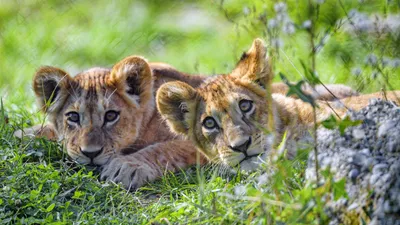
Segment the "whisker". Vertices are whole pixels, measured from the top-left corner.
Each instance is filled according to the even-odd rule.
[[[118,89],[114,89],[113,91],[107,99],[106,97],[107,103],[111,100],[110,99],[112,96],[117,90]]]

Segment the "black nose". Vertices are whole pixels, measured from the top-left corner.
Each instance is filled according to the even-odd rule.
[[[83,155],[87,156],[88,158],[93,159],[99,155],[103,150],[103,148],[97,150],[89,149],[80,149]]]
[[[248,148],[251,144],[251,137],[249,137],[249,139],[240,145],[234,146],[229,146],[233,151],[246,153],[246,152]]]

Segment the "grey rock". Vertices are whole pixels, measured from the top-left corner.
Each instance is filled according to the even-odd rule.
[[[336,201],[332,200],[326,204],[326,211],[331,220],[329,224],[339,224],[348,223],[348,214],[354,212],[363,214],[368,224],[393,224],[400,225],[400,108],[391,102],[379,100],[371,100],[368,106],[357,112],[349,112],[348,114],[352,120],[361,120],[363,124],[346,128],[343,137],[338,130],[329,130],[322,127],[318,129],[318,155],[320,168],[329,168],[335,180],[346,179],[346,190],[348,198],[345,202],[341,199]],[[314,156],[311,151],[306,172],[306,179],[312,182],[316,180]]]
[[[365,138],[366,136],[363,130],[361,129],[354,129],[352,133],[354,139],[359,140]]]
[[[358,169],[352,169],[349,173],[349,178],[354,182],[355,182],[360,173]]]

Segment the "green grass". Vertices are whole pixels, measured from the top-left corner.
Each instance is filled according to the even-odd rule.
[[[136,192],[128,192],[116,184],[104,182],[99,182],[96,171],[70,162],[58,144],[39,139],[22,142],[12,137],[11,126],[1,126],[2,137],[0,156],[0,222],[12,224],[18,223],[27,224],[69,224],[76,221],[82,224],[128,224],[170,223],[191,224],[234,224],[251,223],[251,217],[254,223],[265,223],[266,219],[270,221],[277,216],[270,214],[275,212],[267,211],[266,207],[276,207],[276,211],[281,211],[280,206],[287,205],[289,210],[293,207],[297,209],[296,218],[302,219],[299,216],[306,206],[306,202],[313,198],[311,187],[303,188],[301,172],[304,168],[304,159],[297,161],[281,161],[287,171],[281,169],[282,173],[293,172],[292,166],[299,169],[299,173],[293,174],[287,179],[277,179],[273,186],[258,183],[257,178],[261,173],[256,173],[249,175],[230,175],[219,176],[219,172],[212,167],[192,168],[177,174],[166,174],[163,178],[145,186]],[[290,199],[289,193],[296,191],[306,192],[311,192],[302,199]],[[286,199],[276,200],[275,187],[282,193],[278,195]],[[283,174],[279,173],[276,177],[282,178]],[[292,218],[293,211],[287,216]]]
[[[257,19],[265,8],[273,18],[273,4],[264,5],[263,1],[225,1],[222,11],[220,1],[163,1],[159,0],[110,3],[110,1],[37,1],[33,0],[21,2],[0,0],[0,96],[2,100],[0,118],[0,223],[19,224],[206,224],[268,224],[274,221],[284,221],[288,224],[321,224],[326,223],[323,207],[322,193],[338,189],[343,183],[329,183],[317,189],[304,182],[305,154],[294,161],[279,160],[275,165],[276,171],[267,184],[258,184],[258,178],[262,172],[245,175],[222,176],[211,166],[203,168],[192,168],[176,174],[167,174],[161,179],[144,187],[133,193],[127,192],[116,184],[99,181],[97,171],[70,162],[59,144],[38,139],[21,141],[12,136],[14,130],[43,122],[45,118],[38,111],[31,87],[31,79],[36,69],[42,65],[51,65],[65,69],[73,75],[85,69],[96,66],[110,67],[124,57],[132,54],[141,55],[152,61],[160,61],[168,63],[183,71],[204,74],[228,73],[242,53],[256,37],[266,37],[265,26]],[[365,92],[377,91],[386,83],[381,79],[370,79],[370,73],[375,69],[363,64],[366,55],[374,51],[380,58],[382,52],[389,57],[397,57],[396,52],[378,48],[366,49],[361,46],[361,41],[342,32],[333,34],[322,51],[318,53],[316,70],[324,83],[345,83]],[[300,79],[303,72],[300,61],[310,62],[310,47],[306,31],[299,31],[295,34],[282,37],[285,44],[275,57],[274,71],[285,73],[292,81]],[[386,9],[384,1],[370,1],[374,3],[359,7],[356,1],[344,1],[348,9],[355,7],[361,10],[372,12]],[[386,68],[384,72],[389,74],[391,87],[400,88],[399,69]],[[299,12],[305,9],[300,3],[300,7],[294,7],[290,12],[300,24],[305,18]],[[361,79],[351,75],[352,68],[357,66],[363,68],[364,73]],[[248,15],[244,13],[246,7],[252,9],[254,5],[257,10]],[[389,12],[396,13],[400,9],[390,6]],[[344,12],[336,12],[342,16]]]

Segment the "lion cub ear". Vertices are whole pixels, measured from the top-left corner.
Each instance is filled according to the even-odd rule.
[[[267,50],[263,40],[258,38],[254,40],[252,45],[250,49],[242,55],[234,70],[232,71],[231,76],[239,79],[248,81],[256,83],[265,88],[272,82],[273,75],[269,60],[267,57]]]
[[[141,57],[137,56],[129,56],[119,62],[113,66],[111,73],[107,82],[111,85],[117,88],[121,95],[128,97],[129,101],[139,105],[148,103],[152,99],[153,87],[153,78],[151,70],[149,65],[145,59]]]
[[[197,94],[196,90],[189,85],[183,82],[177,81],[173,82],[169,82],[162,85],[157,92],[156,99],[158,109],[162,117],[166,120],[167,124],[173,132],[180,134],[187,134],[190,127],[190,121],[195,120],[193,118],[196,114],[195,109]]]
[[[60,69],[53,67],[48,66],[44,66],[39,69],[36,73],[34,77],[33,84],[33,89],[40,105],[44,111],[49,112],[54,111],[63,105],[64,99],[68,97],[68,88],[70,87],[72,79],[66,72]]]

